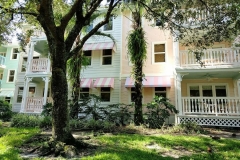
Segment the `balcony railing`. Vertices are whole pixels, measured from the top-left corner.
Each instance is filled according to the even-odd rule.
[[[201,56],[201,60],[203,63],[203,64],[207,66],[212,65],[230,65],[238,63],[240,64],[240,48],[220,48],[218,49],[210,49],[204,50]],[[190,52],[186,50],[182,51],[180,51],[180,65],[183,67],[197,65],[199,65],[199,62],[196,61],[196,55],[192,52]]]
[[[43,97],[27,97],[26,100],[25,112],[36,113],[41,113],[43,108]],[[53,103],[53,101],[51,97],[48,97],[47,100],[48,103]]]
[[[47,58],[42,58],[38,59],[32,59],[30,68],[31,72],[49,72],[50,70],[50,60]]]
[[[240,115],[240,98],[238,97],[182,97],[182,111],[183,115],[190,114],[190,115],[199,114],[207,115],[222,116],[233,116]]]
[[[4,66],[5,64],[5,60],[6,58],[5,57],[0,55],[0,66]]]

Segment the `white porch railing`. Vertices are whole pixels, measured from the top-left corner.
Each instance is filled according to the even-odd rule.
[[[240,98],[238,97],[182,97],[182,111],[183,115],[190,114],[194,115],[195,114],[215,115],[218,116],[218,115],[225,116],[236,115],[240,115]]]
[[[0,66],[4,66],[5,65],[5,61],[6,57],[0,55]]]
[[[47,58],[41,58],[39,59],[32,59],[31,64],[31,66],[30,67],[32,72],[49,72],[50,70],[48,66],[51,66],[47,64],[50,63],[49,59]]]
[[[43,108],[43,97],[27,97],[26,100],[25,112],[37,113],[41,113]],[[49,103],[53,103],[53,101],[51,97],[47,97],[47,102]]]
[[[201,60],[204,64],[205,65],[222,65],[238,63],[240,64],[240,48],[221,48],[217,49],[210,49],[204,50],[202,56],[201,55]],[[196,55],[193,53],[186,50],[182,51],[180,51],[180,63],[182,67],[197,65],[199,65],[199,64],[196,60]]]

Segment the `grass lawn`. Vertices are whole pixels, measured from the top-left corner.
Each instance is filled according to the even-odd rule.
[[[97,148],[92,155],[86,156],[85,157],[79,156],[83,160],[156,160],[169,159],[204,160],[202,159],[217,160],[240,160],[240,140],[236,139],[228,138],[222,138],[219,140],[214,140],[208,136],[198,135],[194,135],[154,134],[150,135],[138,134],[128,134],[124,133],[114,134],[109,133],[101,135],[94,136],[93,132],[86,135],[92,137],[88,140],[84,141],[97,146]],[[0,127],[0,160],[20,160],[19,151],[17,148],[18,147],[31,137],[39,133],[39,129],[31,128],[20,128],[4,127]],[[212,153],[207,152],[209,146],[212,148]],[[47,158],[35,158],[38,159],[49,159]],[[83,136],[86,136],[85,132],[83,132]],[[63,159],[62,157],[57,159]]]
[[[190,160],[190,159],[199,160],[207,159],[212,160],[216,159],[217,160],[240,160],[240,141],[235,139],[227,139],[213,140],[209,137],[190,135],[141,135],[135,134],[131,135],[127,134],[120,134],[118,135],[106,135],[100,136],[95,139],[101,147],[97,151],[94,156],[85,157],[81,160],[143,160],[176,159],[176,158]],[[207,149],[211,146],[213,153],[208,153]]]
[[[39,133],[40,130],[35,128],[21,128],[5,127],[1,127],[0,125],[0,160],[19,160],[21,159],[19,155],[18,149],[15,147],[18,147],[31,137],[36,134]]]

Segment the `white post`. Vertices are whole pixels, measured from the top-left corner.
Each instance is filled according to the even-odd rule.
[[[31,70],[31,63],[33,58],[34,46],[36,43],[37,42],[31,41],[30,44],[30,46],[28,54],[27,64],[27,68],[26,73],[30,72]]]
[[[50,72],[51,62],[50,57],[50,53],[48,53],[48,61],[47,68],[47,72]]]
[[[30,77],[26,78],[25,79],[23,91],[22,100],[21,108],[20,112],[24,112],[25,111],[26,103],[26,99],[28,95],[29,86],[29,82],[32,81],[32,78],[28,78]]]
[[[175,58],[175,63],[178,68],[180,65],[180,60],[181,58],[179,54],[179,41],[174,40],[175,37],[173,37],[174,42],[173,43],[173,51]]]
[[[42,78],[45,83],[44,93],[43,104],[44,106],[47,102],[47,95],[48,91],[49,79],[50,81],[49,77],[42,77]]]
[[[179,111],[179,115],[180,115],[184,114],[182,112],[182,100],[181,89],[182,75],[178,73],[177,72],[176,79],[176,87],[177,97],[177,101],[176,105],[177,103],[177,108]]]
[[[238,93],[238,97],[240,97],[240,78],[237,82],[237,87]]]

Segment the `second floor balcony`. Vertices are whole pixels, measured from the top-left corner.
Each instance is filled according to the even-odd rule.
[[[27,73],[33,73],[44,72],[48,73],[52,71],[51,70],[50,65],[51,67],[50,60],[47,58],[40,58],[38,59],[33,59],[30,61],[28,67],[27,65],[28,70],[27,68]]]
[[[213,66],[232,65],[240,65],[240,48],[219,48],[217,49],[209,49],[205,50],[201,53],[201,57],[200,59],[204,66]],[[179,52],[180,56],[180,66],[183,67],[199,66],[200,64],[201,63],[197,62],[196,56],[200,56],[192,52],[187,51],[189,50],[184,50]]]

